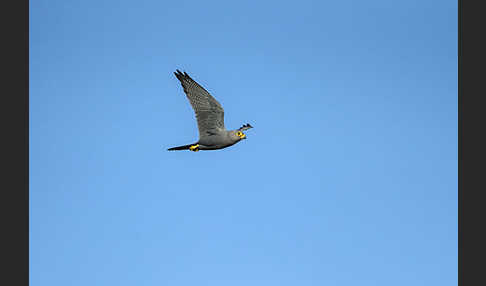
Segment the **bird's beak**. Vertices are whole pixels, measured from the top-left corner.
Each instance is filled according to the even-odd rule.
[[[242,139],[246,139],[246,134],[243,133],[240,137]]]

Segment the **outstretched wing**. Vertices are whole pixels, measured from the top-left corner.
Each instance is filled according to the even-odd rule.
[[[251,128],[253,128],[253,126],[252,126],[248,123],[244,125],[237,130],[242,131],[243,131],[247,130]]]
[[[201,86],[189,76],[186,72],[183,73],[178,70],[174,74],[180,82],[187,97],[195,113],[198,125],[199,135],[201,137],[211,134],[214,132],[225,130],[224,121],[224,111],[219,102],[215,99]]]

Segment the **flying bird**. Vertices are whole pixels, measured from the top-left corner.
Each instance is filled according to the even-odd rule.
[[[175,75],[180,82],[187,97],[194,111],[197,120],[199,135],[199,139],[196,143],[170,148],[169,151],[178,150],[188,150],[196,152],[200,150],[211,150],[222,149],[233,145],[246,138],[244,131],[254,127],[247,123],[238,129],[232,130],[226,130],[224,123],[224,111],[220,103],[214,98],[200,85],[190,77],[187,73],[176,70]]]

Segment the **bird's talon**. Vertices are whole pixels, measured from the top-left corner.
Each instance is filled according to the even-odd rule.
[[[199,144],[195,144],[197,145],[193,145],[189,147],[189,150],[195,152],[199,151]]]

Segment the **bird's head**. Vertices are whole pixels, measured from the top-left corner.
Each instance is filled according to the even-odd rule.
[[[245,135],[242,131],[236,130],[234,130],[230,132],[230,135],[233,140],[238,141],[243,140],[241,139],[246,139],[246,133]]]
[[[253,128],[250,124],[246,124],[244,125],[238,129],[231,132],[231,134],[234,139],[240,141],[238,140],[246,139],[246,134],[242,132],[248,129]]]
[[[246,139],[246,134],[245,134],[241,131],[237,131],[236,134],[239,138],[240,136],[240,139]]]

